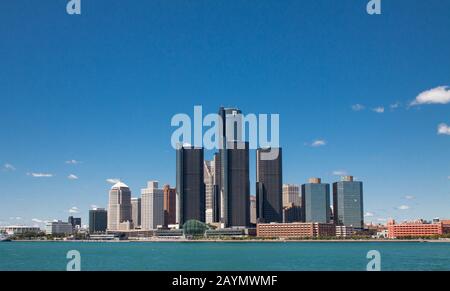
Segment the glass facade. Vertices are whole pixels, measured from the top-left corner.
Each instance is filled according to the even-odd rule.
[[[330,185],[322,183],[309,183],[302,185],[302,216],[305,222],[310,222],[329,223],[331,214],[330,211]]]
[[[358,228],[363,228],[364,224],[363,217],[363,183],[358,181],[342,181],[340,182],[335,182],[333,185],[333,201],[334,215],[335,223],[339,225],[344,225],[349,227]]]

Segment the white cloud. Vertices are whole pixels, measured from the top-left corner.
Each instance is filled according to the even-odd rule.
[[[324,146],[326,145],[326,141],[324,140],[316,140],[312,142],[311,145],[313,147],[317,147]]]
[[[34,219],[33,217],[32,222],[39,223],[43,223],[43,221],[39,219],[35,218]]]
[[[78,178],[79,177],[73,174],[70,174],[67,178],[71,180],[77,180]]]
[[[115,184],[121,181],[119,180],[121,179],[115,178],[110,178],[105,180],[107,181],[107,182],[111,184]]]
[[[389,106],[391,110],[394,110],[400,107],[401,103],[400,105],[400,102],[395,102],[397,103],[394,103]]]
[[[78,164],[79,164],[82,162],[77,160],[71,159],[73,160],[69,160],[64,163],[69,164],[75,164],[73,165]]]
[[[437,134],[440,135],[450,135],[450,126],[444,123],[441,123],[440,125],[439,123],[438,130]]]
[[[16,169],[12,164],[6,163],[5,165],[4,163],[3,170],[6,171],[15,171]]]
[[[44,177],[53,177],[53,174],[47,173],[27,173],[27,175],[31,175],[30,176],[39,178]]]
[[[406,210],[410,209],[410,207],[406,205],[400,205],[402,206],[398,206],[397,209],[400,210]]]
[[[68,211],[70,213],[76,214],[74,213],[79,213],[79,209],[75,206],[71,207]]]
[[[348,175],[347,171],[343,170],[336,170],[331,173],[335,176],[344,176]]]
[[[381,106],[379,107],[374,108],[371,110],[377,113],[383,113],[385,112],[385,108]]]
[[[353,111],[361,111],[365,109],[365,106],[360,104],[354,104],[356,105],[352,105],[352,107],[351,107]]]
[[[367,212],[363,215],[366,217],[373,217],[374,215],[374,214],[370,212]]]
[[[93,208],[91,209],[98,208],[98,206],[94,204],[90,205],[90,207]]]
[[[412,200],[415,199],[415,196],[409,195],[405,195],[404,198],[408,200]]]
[[[445,104],[450,103],[450,90],[448,90],[448,86],[441,86],[437,87],[421,93],[415,98],[416,99],[409,104],[412,106],[424,104]]]

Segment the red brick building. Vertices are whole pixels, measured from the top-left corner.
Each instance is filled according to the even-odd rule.
[[[388,238],[414,237],[425,237],[429,236],[442,235],[444,229],[442,221],[437,223],[425,223],[421,220],[416,221],[412,222],[408,222],[397,224],[394,220],[388,221]]]

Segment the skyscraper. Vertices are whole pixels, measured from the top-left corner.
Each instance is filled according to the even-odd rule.
[[[209,223],[213,222],[213,210],[214,194],[215,176],[214,178],[215,172],[215,167],[214,160],[210,161],[205,160],[204,163],[204,172],[205,194],[205,208],[206,212],[205,217],[207,223]]]
[[[305,222],[309,222],[330,223],[330,185],[321,183],[321,178],[311,178],[308,183],[302,185],[302,215]]]
[[[141,226],[141,198],[131,198],[132,214],[132,218],[135,229]]]
[[[249,159],[249,144],[242,140],[243,119],[241,111],[235,108],[225,108],[221,107],[218,112],[222,122],[222,127],[219,131],[220,143],[219,157],[220,165],[220,178],[218,188],[220,195],[220,219],[225,227],[248,226],[250,221],[250,200]]]
[[[89,232],[90,234],[97,233],[102,233],[106,232],[107,226],[107,212],[105,209],[101,208],[95,208],[90,210],[89,211]]]
[[[164,223],[164,195],[163,190],[158,188],[158,181],[149,181],[147,184],[147,188],[141,189],[141,227],[142,229],[147,230],[157,229],[158,226],[162,226]]]
[[[256,180],[257,218],[258,222],[263,222],[267,223],[274,222],[283,222],[282,203],[282,152],[281,148],[275,149],[278,150],[278,158],[271,160],[265,160],[261,158],[261,154],[270,152],[273,149],[267,148],[269,149],[258,149],[256,163],[257,163],[256,176]]]
[[[176,174],[177,214],[176,221],[182,226],[187,220],[194,219],[205,223],[205,194],[204,171],[204,153],[203,148],[198,148],[190,146],[182,146],[180,145],[177,150],[176,167]]]
[[[364,227],[363,212],[363,183],[359,181],[354,181],[352,176],[342,176],[342,181],[333,183],[333,205],[334,219],[336,224],[360,229]]]
[[[118,230],[120,223],[124,222],[131,221],[131,192],[128,186],[121,182],[119,182],[113,185],[109,193],[108,216],[108,230]]]
[[[170,185],[164,185],[163,192],[164,190],[164,225],[167,226],[171,224],[175,224],[176,222],[176,189],[170,187]]]

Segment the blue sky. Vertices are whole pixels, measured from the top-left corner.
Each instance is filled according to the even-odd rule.
[[[446,102],[447,89],[435,90],[421,95],[432,104],[410,105],[420,93],[450,84],[450,1],[382,1],[382,16],[369,16],[365,11],[366,0],[250,1],[171,0],[155,1],[82,0],[82,16],[70,16],[65,13],[66,2],[59,0],[39,1],[14,0],[0,2],[0,105],[2,109],[0,131],[0,180],[1,184],[0,223],[5,224],[32,224],[38,221],[67,218],[70,208],[86,222],[90,205],[106,206],[110,185],[105,179],[119,178],[128,184],[136,197],[149,179],[175,185],[175,153],[170,144],[172,115],[179,113],[192,114],[194,105],[202,105],[205,113],[216,112],[220,105],[240,107],[245,113],[280,113],[280,133],[284,154],[284,182],[302,184],[308,177],[317,176],[330,183],[339,179],[336,172],[348,172],[364,182],[366,219],[381,222],[387,218],[450,217],[450,131],[444,127],[438,132],[439,124],[450,124],[450,103]],[[313,141],[324,140],[324,145],[312,146]],[[255,163],[251,160],[253,185]],[[379,107],[385,108],[383,113],[374,112]],[[68,179],[72,173],[79,179]]]

